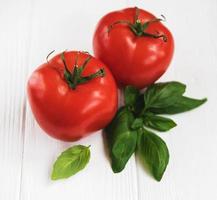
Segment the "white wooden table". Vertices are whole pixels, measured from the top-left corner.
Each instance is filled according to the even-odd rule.
[[[67,0],[0,0],[0,200],[41,200],[45,199],[60,200],[69,200],[73,199],[86,200],[200,200],[208,199],[213,200],[217,199],[217,38],[217,0],[184,0],[180,1],[168,0],[111,0],[107,1],[97,0],[81,0],[77,1]],[[92,154],[90,163],[86,169],[73,177],[66,180],[53,182],[49,178],[52,164],[57,156],[61,151],[76,143],[66,143],[55,140],[44,134],[35,121],[26,98],[26,81],[33,69],[45,61],[46,55],[52,50],[61,51],[67,49],[87,50],[92,53],[92,36],[97,21],[106,13],[113,10],[135,5],[153,12],[157,16],[164,14],[167,18],[166,24],[174,34],[176,46],[175,56],[169,70],[161,79],[162,81],[171,80],[178,80],[188,84],[187,95],[195,97],[208,97],[208,102],[197,110],[184,114],[173,116],[179,126],[168,133],[162,133],[161,135],[167,143],[170,150],[170,162],[162,181],[159,183],[149,176],[136,161],[135,157],[132,157],[125,170],[119,174],[113,174],[106,156],[101,133],[100,132],[76,142],[80,144],[91,144],[91,150]]]

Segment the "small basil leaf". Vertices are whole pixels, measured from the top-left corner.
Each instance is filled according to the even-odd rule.
[[[138,152],[141,159],[146,167],[146,163],[154,177],[157,181],[160,181],[165,171],[169,161],[169,152],[165,142],[158,136],[150,131],[144,130],[144,132],[140,133],[138,139]]]
[[[145,108],[157,108],[166,107],[173,104],[179,96],[180,97],[185,92],[186,86],[183,84],[179,82],[172,81],[172,82],[159,83],[151,85],[147,90],[144,95],[144,98]]]
[[[168,118],[160,116],[152,115],[146,115],[148,116],[144,116],[144,125],[150,128],[152,128],[159,131],[167,131],[175,127],[176,125],[176,123],[172,120]]]
[[[151,108],[150,111],[157,114],[175,114],[185,112],[193,109],[198,107],[206,102],[207,100],[206,98],[202,99],[195,99],[183,96],[177,99],[176,102],[169,106],[160,108]]]
[[[121,172],[124,168],[129,159],[134,152],[136,147],[137,137],[137,132],[131,129],[131,126],[134,120],[134,117],[132,113],[125,107],[120,109],[113,120],[105,130],[108,142],[108,146],[109,148],[112,165],[113,172],[116,173]]]
[[[52,180],[56,180],[70,177],[71,176],[82,170],[88,164],[90,157],[90,152],[89,147],[88,147],[81,145],[77,145],[72,147],[71,147],[61,153],[62,154],[58,157],[53,166],[53,169],[51,177]]]
[[[126,86],[124,90],[125,105],[129,106],[133,106],[136,102],[139,96],[139,90],[132,86]]]
[[[137,129],[143,127],[143,119],[141,118],[136,118],[133,122],[131,126],[132,129]]]

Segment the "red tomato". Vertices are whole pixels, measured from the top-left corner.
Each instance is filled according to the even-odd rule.
[[[95,56],[106,64],[111,70],[115,78],[120,85],[132,85],[138,88],[146,87],[156,81],[167,69],[172,59],[174,48],[174,43],[172,35],[168,29],[159,21],[163,20],[157,18],[149,12],[136,8],[128,8],[123,10],[112,12],[104,16],[99,22],[94,35],[93,42],[93,47]]]
[[[99,60],[84,53],[73,51],[65,52],[54,57],[47,63],[43,64],[34,71],[29,80],[27,89],[30,106],[37,121],[41,128],[50,135],[58,139],[66,141],[72,141],[77,140],[84,136],[103,128],[111,121],[115,114],[117,109],[117,89],[115,81],[109,69]]]

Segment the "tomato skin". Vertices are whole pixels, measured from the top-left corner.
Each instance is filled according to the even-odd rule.
[[[82,74],[82,76],[86,76],[96,72],[101,68],[104,68],[105,72],[105,76],[95,78],[85,83],[78,85],[75,90],[71,89],[64,78],[64,66],[59,54],[46,63],[41,65],[35,70],[29,79],[27,86],[28,99],[33,113],[38,123],[43,130],[51,136],[64,141],[74,141],[103,128],[112,120],[117,110],[118,99],[117,94],[117,87],[114,79],[108,68],[100,61],[92,57]],[[65,52],[66,63],[70,71],[72,72],[75,61],[78,52],[71,51],[69,52]],[[78,65],[81,66],[88,55],[84,53],[80,53],[78,59]]]
[[[154,38],[142,36],[136,36],[128,26],[123,24],[116,24],[108,33],[108,27],[115,22],[122,20],[127,20],[133,23],[135,15],[135,8],[128,8],[123,10],[111,12],[106,15],[99,21],[93,39],[93,45],[94,55],[105,63],[111,70],[117,82],[121,85],[132,85],[141,89],[153,83],[162,76],[167,69],[171,61],[174,50],[174,41],[171,33],[161,22],[157,22],[150,24],[146,31],[149,33],[154,33],[158,30],[159,34],[164,34],[167,38],[167,42],[164,42],[162,38]],[[138,19],[143,23],[155,19],[156,17],[150,13],[140,9],[140,11]]]

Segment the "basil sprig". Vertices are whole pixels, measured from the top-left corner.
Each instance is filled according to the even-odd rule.
[[[124,91],[125,105],[121,108],[120,108],[112,122],[106,127],[105,131],[107,136],[108,146],[110,151],[110,155],[112,163],[112,168],[115,173],[119,172],[123,170],[127,162],[134,152],[137,151],[139,156],[143,162],[145,166],[148,165],[151,172],[156,180],[160,181],[166,169],[169,159],[169,152],[166,143],[157,135],[149,129],[165,132],[175,127],[176,123],[170,118],[159,115],[160,114],[175,114],[185,112],[196,108],[206,102],[208,99],[194,99],[184,96],[183,95],[187,86],[182,83],[173,81],[172,82],[158,83],[149,86],[146,91],[142,93],[132,86],[127,86]]]

